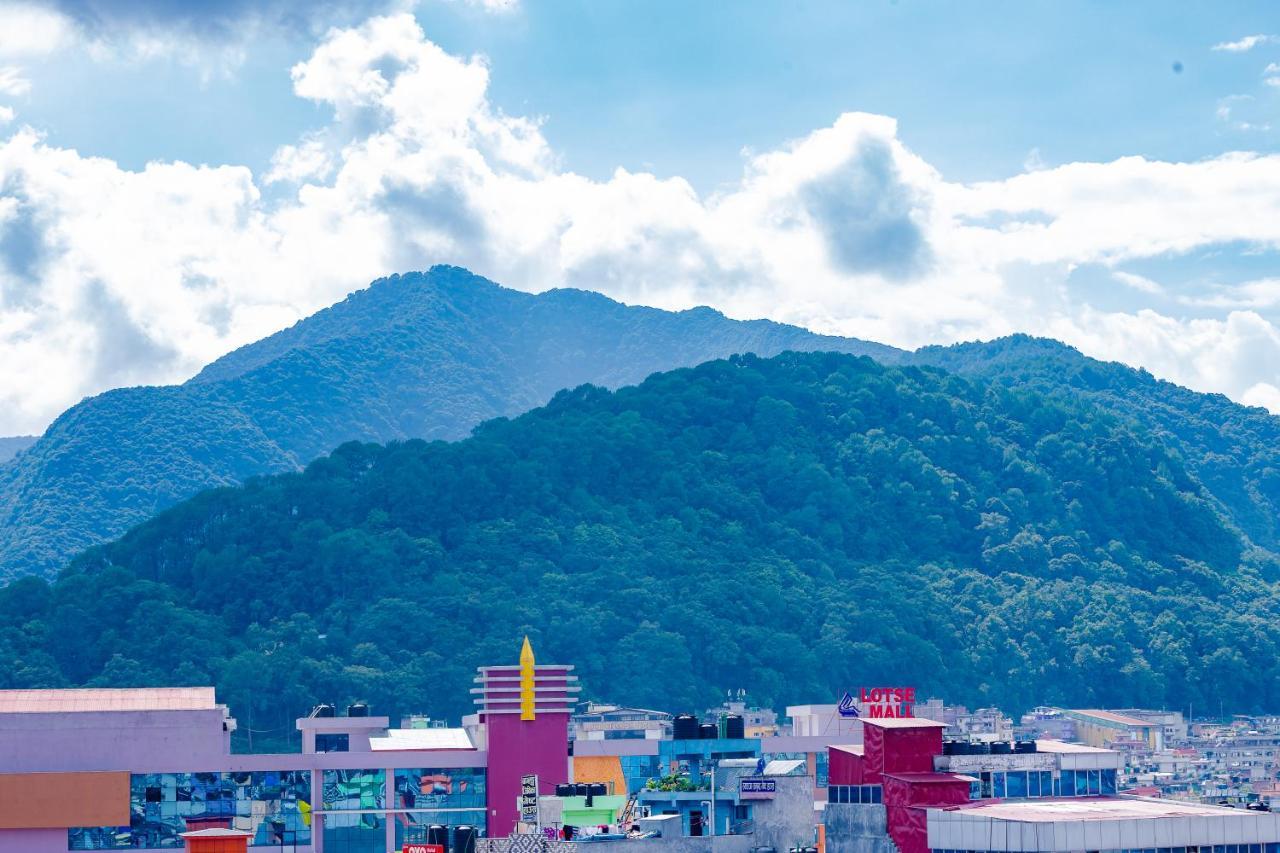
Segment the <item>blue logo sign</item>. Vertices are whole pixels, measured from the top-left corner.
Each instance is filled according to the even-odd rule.
[[[859,712],[853,697],[850,692],[845,692],[837,707],[838,712],[841,717],[848,718],[859,718]]]

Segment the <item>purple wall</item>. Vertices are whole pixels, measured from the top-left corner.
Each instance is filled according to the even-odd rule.
[[[568,715],[561,713],[541,713],[532,721],[522,721],[514,714],[492,715],[486,720],[490,761],[487,778],[488,831],[491,837],[503,837],[510,834],[518,820],[517,802],[521,791],[521,775],[537,774],[539,778],[539,794],[555,794],[555,785],[568,782]]]
[[[66,830],[12,830],[0,831],[0,853],[66,853],[68,836]]]

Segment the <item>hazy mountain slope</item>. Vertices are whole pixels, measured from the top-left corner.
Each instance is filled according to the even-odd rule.
[[[859,341],[824,337],[773,322],[736,322],[706,308],[677,313],[624,306],[599,295],[575,291],[554,291],[536,296],[503,288],[457,268],[437,267],[428,272],[386,278],[278,334],[226,355],[183,386],[122,389],[88,399],[64,413],[25,454],[0,468],[0,581],[29,573],[52,573],[83,548],[112,537],[202,488],[239,482],[249,475],[292,470],[347,440],[383,441],[406,437],[459,438],[484,418],[517,414],[545,402],[560,388],[587,382],[613,386],[637,382],[652,372],[746,351],[769,355],[788,349],[893,354],[890,348]]]
[[[12,459],[18,453],[35,443],[38,437],[36,436],[14,436],[10,437],[0,437],[0,465]]]
[[[969,703],[1176,706],[1220,700],[1241,710],[1280,705],[1280,601],[1274,581],[1178,458],[1143,430],[1081,398],[1051,397],[917,367],[889,368],[850,355],[789,353],[769,360],[743,356],[659,375],[616,393],[582,386],[515,420],[493,420],[459,443],[348,444],[305,470],[199,495],[83,556],[54,585],[28,578],[0,591],[0,687],[210,680],[261,728],[279,727],[317,700],[370,699],[382,712],[463,712],[466,697],[438,692],[438,684],[464,683],[472,666],[506,656],[520,635],[529,632],[542,656],[577,664],[589,695],[677,709],[700,707],[727,688],[745,687],[764,703],[837,695],[850,684],[906,682]]]

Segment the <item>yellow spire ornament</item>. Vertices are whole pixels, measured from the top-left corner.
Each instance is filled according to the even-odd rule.
[[[520,656],[520,694],[521,720],[535,720],[535,657],[529,639],[525,636]]]

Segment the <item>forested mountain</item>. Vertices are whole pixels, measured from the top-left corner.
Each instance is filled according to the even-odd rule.
[[[0,582],[30,573],[50,575],[84,547],[114,537],[166,507],[209,487],[236,484],[250,475],[295,470],[347,440],[378,441],[405,438],[461,438],[482,419],[520,413],[546,402],[557,390],[587,382],[612,387],[638,382],[650,373],[743,352],[771,355],[789,349],[893,355],[894,349],[855,340],[824,337],[799,328],[764,321],[738,322],[705,307],[677,313],[625,306],[594,293],[561,289],[536,296],[503,288],[455,267],[436,267],[427,272],[386,278],[284,331],[225,356],[183,386],[123,388],[88,399],[61,415],[27,453],[0,466]]]
[[[1239,710],[1280,708],[1277,564],[1250,541],[1162,436],[1079,395],[1038,392],[924,367],[889,367],[848,355],[787,353],[774,358],[737,357],[661,374],[617,392],[581,386],[518,418],[490,420],[464,441],[345,445],[298,473],[252,479],[242,487],[209,490],[77,559],[55,583],[25,578],[0,591],[0,687],[72,684],[217,683],[222,698],[261,729],[291,730],[291,718],[317,701],[371,700],[383,712],[463,713],[472,666],[512,660],[521,634],[529,633],[542,660],[577,664],[589,696],[679,709],[701,707],[727,688],[744,687],[764,703],[831,700],[858,683],[910,683],[954,701],[1024,708],[1039,702],[1107,706],[1223,703]]]
[[[0,464],[12,459],[19,452],[29,447],[36,442],[37,436],[13,436],[11,437],[0,437]]]
[[[934,365],[969,376],[995,380],[1013,388],[1034,390],[1061,400],[1084,399],[1150,433],[1181,458],[1188,469],[1216,496],[1222,511],[1258,545],[1280,552],[1280,419],[1262,409],[1244,407],[1219,394],[1202,394],[1155,378],[1145,371],[1093,360],[1060,342],[1018,335],[990,342],[926,348],[902,356],[913,363]]]

